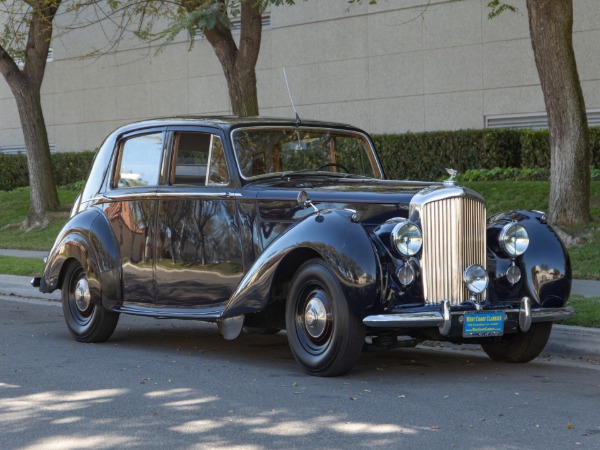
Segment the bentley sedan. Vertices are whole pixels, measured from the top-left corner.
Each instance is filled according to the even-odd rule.
[[[122,127],[108,136],[96,155],[91,174],[47,260],[43,276],[32,281],[43,292],[62,291],[62,304],[68,330],[80,342],[102,342],[110,338],[121,314],[214,322],[225,339],[236,339],[246,327],[273,332],[285,330],[292,355],[308,374],[333,377],[350,371],[366,345],[391,348],[418,344],[426,340],[479,344],[493,360],[517,363],[528,362],[541,353],[550,335],[553,321],[573,315],[566,303],[572,286],[568,254],[541,211],[512,210],[487,217],[484,198],[454,181],[454,170],[444,183],[387,180],[369,134],[354,127],[332,123],[261,118],[191,117],[146,121]]]

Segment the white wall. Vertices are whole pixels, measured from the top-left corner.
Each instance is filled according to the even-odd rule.
[[[434,1],[418,0],[379,0],[378,5],[349,5],[346,0],[300,0],[295,7],[271,7],[271,27],[264,32],[257,72],[261,115],[292,116],[281,68],[285,65],[293,96],[302,117],[353,123],[373,133],[472,128],[483,128],[485,116],[543,112],[544,104],[531,48],[524,0],[515,0],[519,13],[506,12],[493,20],[488,19],[487,0]],[[49,63],[43,87],[43,103],[50,141],[60,151],[90,150],[98,147],[105,135],[121,124],[148,117],[193,114],[221,114],[230,112],[226,83],[219,64],[208,42],[200,39],[189,53],[185,34],[157,56],[154,49],[131,38],[124,41],[118,51],[95,59],[79,60],[79,56],[103,45],[103,32],[96,26],[67,34],[53,41],[54,61]],[[596,0],[575,0],[574,43],[587,109],[600,108],[600,2]],[[23,140],[15,104],[8,86],[0,79],[0,146],[22,145]]]

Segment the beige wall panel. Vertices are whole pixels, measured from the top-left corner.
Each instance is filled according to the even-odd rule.
[[[373,14],[368,16],[368,50],[370,56],[389,55],[396,53],[417,51],[423,49],[423,22],[420,15],[423,8],[414,8],[410,9],[403,9],[383,14]]]
[[[75,124],[85,121],[86,111],[93,106],[89,101],[86,91],[71,91],[54,95],[54,109],[55,117],[53,122],[57,125]]]
[[[47,94],[41,96],[42,109],[46,126],[54,125],[56,115],[55,111],[56,97],[63,94]]]
[[[519,9],[514,13],[508,10],[490,20],[488,16],[491,10],[487,5],[490,0],[481,0],[482,28],[482,42],[496,42],[514,39],[529,39],[530,33],[529,34],[528,15],[525,0],[516,0],[506,1],[506,3],[511,4]]]
[[[483,44],[483,87],[487,89],[494,88],[526,86],[539,84],[539,79],[533,53],[529,39],[515,40],[495,43]]]
[[[425,93],[438,93],[464,91],[479,89],[482,87],[482,56],[481,44],[427,51],[423,52],[424,66],[424,87]]]
[[[90,151],[94,151],[98,149],[104,141],[108,135],[121,126],[131,121],[104,121],[106,122],[86,123],[81,126],[82,131],[85,136],[85,142],[83,150]]]
[[[290,7],[284,6],[280,7],[270,6],[272,28],[276,28],[314,23],[321,19],[319,15],[319,11],[314,1],[300,1]],[[341,0],[333,0],[337,2]]]
[[[206,39],[202,39],[195,42],[194,46],[191,51],[187,52],[187,57],[189,68],[189,76],[193,78],[194,77],[218,75],[224,76],[222,68],[210,44]]]
[[[476,44],[481,42],[481,4],[480,0],[463,0],[431,5],[423,15],[423,49],[429,49],[444,48],[449,47]]]
[[[74,60],[59,60],[48,63],[42,87],[42,93],[60,93],[70,91],[74,91],[86,89],[87,87],[84,81],[84,73],[83,68],[86,61]]]
[[[595,79],[597,80],[583,81],[581,83],[585,101],[586,109],[600,109],[600,79]]]
[[[367,16],[361,16],[357,17],[350,17],[346,19],[322,22],[318,23],[318,51],[317,53],[319,61],[335,61],[348,59],[363,58],[368,56],[368,20]]]
[[[419,17],[431,7],[434,5],[456,0],[385,0],[383,1],[379,1],[374,4],[368,4],[368,10],[369,14],[380,13],[384,13],[396,10],[407,9],[414,9],[418,11]]]
[[[97,59],[90,59],[82,61],[84,84],[89,88],[111,87],[116,85],[117,81],[116,58],[114,54],[109,54]]]
[[[362,59],[350,60],[326,63],[319,64],[319,88],[321,96],[321,102],[326,103],[363,99],[368,99],[369,74],[368,61],[367,57]]]
[[[317,24],[308,24],[304,26],[294,26],[283,29],[273,29],[264,33],[270,36],[269,41],[273,64],[278,67],[286,67],[314,63],[318,62],[320,49],[320,44]],[[261,49],[261,54],[263,53],[263,49]]]
[[[67,124],[63,125],[57,125],[54,127],[55,133],[55,143],[57,151],[81,151],[88,150],[86,143],[86,138],[85,127],[81,124]]]
[[[286,118],[295,119],[294,112],[291,106],[286,107],[266,108],[261,110],[261,115],[268,117],[279,117]],[[320,112],[320,105],[301,105],[296,107],[299,115],[301,119],[310,119],[317,120],[321,119]]]
[[[365,101],[348,101],[346,102],[341,102],[325,104],[320,104],[320,119],[322,120],[338,122],[354,125],[369,131],[371,127],[370,111],[369,102]]]
[[[212,111],[227,111],[230,115],[230,105],[226,82],[223,75],[194,78],[189,79],[189,112],[192,114],[206,114]]]
[[[23,146],[24,140],[22,130],[20,126],[12,128],[4,128],[0,130],[0,138],[1,136],[0,145],[1,147],[8,146]]]
[[[104,120],[118,119],[127,120],[135,120],[152,117],[152,92],[153,86],[149,83],[140,83],[138,84],[132,84],[124,86],[120,86],[116,88],[116,109],[111,116]]]
[[[313,7],[318,7],[318,20],[322,21],[365,15],[368,11],[368,1],[363,1],[359,3],[351,4],[346,0],[318,0],[315,2],[306,2],[313,4]]]
[[[320,91],[321,87],[319,83],[319,65],[315,64],[309,64],[305,65],[285,67],[292,97],[296,106],[311,104],[317,104],[322,100]],[[270,85],[263,88],[261,83],[262,94],[259,90],[259,96],[266,95],[270,97],[269,107],[291,107],[289,95],[286,87],[284,75],[281,68],[277,68],[270,71]],[[265,92],[268,88],[269,92]]]
[[[575,32],[586,30],[598,30],[600,22],[600,2],[597,0],[573,0],[574,16],[574,22],[573,27]]]
[[[409,53],[404,53],[373,57],[369,61],[369,73],[370,95],[372,99],[386,98],[412,95],[423,94],[424,90],[424,60],[422,52],[411,52]]]
[[[4,77],[0,77],[0,99],[4,99],[13,98],[13,94],[5,80]]]
[[[16,105],[14,98],[7,98],[3,99],[0,99],[0,130],[4,129],[20,127],[20,121]],[[0,145],[5,145],[4,143],[0,141]]]
[[[189,81],[186,79],[180,80],[158,81],[153,83],[151,94],[152,100],[152,115],[157,117],[164,116],[189,114]]]
[[[188,50],[188,46],[181,44],[174,44],[166,47],[163,52],[156,54],[152,53],[151,63],[150,67],[151,71],[151,81],[180,80],[189,78],[189,61],[192,55]]]
[[[425,130],[449,130],[458,129],[483,128],[483,93],[480,91],[466,92],[432,95],[425,95]]]
[[[115,54],[116,81],[119,86],[144,83],[152,81],[152,53],[154,50],[150,48],[127,51],[121,51]]]
[[[89,89],[84,92],[84,101],[85,101],[83,118],[85,122],[100,122],[113,120],[118,117],[117,102],[117,88],[100,88],[96,89]]]
[[[530,86],[505,88],[484,90],[484,116],[529,113],[536,113],[545,111],[545,105],[542,92],[540,85],[534,85]]]
[[[573,43],[579,75],[581,80],[587,80],[600,79],[600,30],[596,30],[592,31],[587,31],[574,34]]]
[[[424,104],[424,100],[423,96],[413,96],[411,97],[399,97],[395,98],[371,100],[370,103],[371,126],[370,133],[414,132],[425,131]]]

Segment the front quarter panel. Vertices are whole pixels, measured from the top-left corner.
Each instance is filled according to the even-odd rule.
[[[569,256],[564,246],[551,226],[546,223],[545,216],[540,212],[520,210],[504,213],[491,217],[488,229],[488,243],[496,278],[495,285],[490,285],[491,291],[495,290],[497,294],[510,291],[507,284],[502,275],[510,265],[510,259],[499,247],[497,238],[503,225],[515,221],[525,227],[529,236],[529,245],[524,254],[516,258],[515,262],[521,270],[523,277],[521,284],[520,294],[529,296],[538,305],[544,307],[561,307],[567,302],[571,288],[571,268]]]
[[[379,288],[377,282],[380,271],[378,258],[370,239],[362,226],[351,219],[352,213],[348,211],[326,210],[312,215],[297,223],[271,243],[258,258],[244,277],[225,308],[224,317],[261,311],[267,306],[271,298],[271,290],[276,273],[285,264],[299,264],[298,258],[306,259],[317,256],[323,258],[329,265],[338,279],[350,307],[357,315],[362,317],[372,311],[378,302]]]

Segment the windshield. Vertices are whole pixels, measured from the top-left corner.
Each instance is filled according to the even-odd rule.
[[[232,137],[236,157],[242,176],[247,179],[268,175],[287,174],[299,171],[305,172],[312,171],[381,178],[381,172],[373,151],[366,136],[356,133],[336,130],[295,127],[261,127],[259,128],[242,128],[234,131]]]

